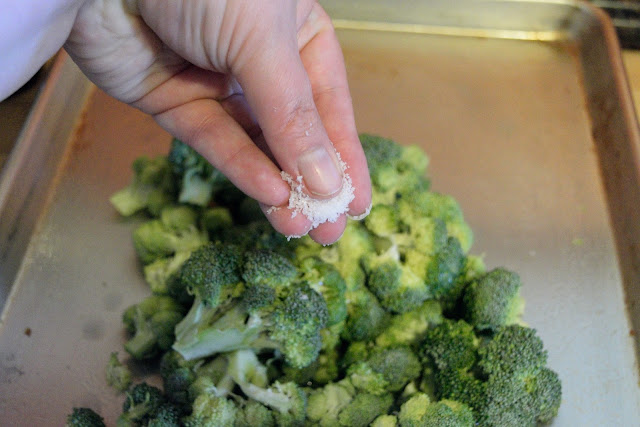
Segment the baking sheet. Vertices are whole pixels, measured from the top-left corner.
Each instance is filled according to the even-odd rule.
[[[345,56],[359,130],[386,135],[402,142],[422,144],[431,157],[430,173],[434,188],[457,197],[477,237],[471,252],[484,254],[488,266],[504,265],[521,273],[527,305],[525,320],[538,329],[549,351],[549,364],[563,379],[564,401],[554,426],[635,426],[640,418],[640,393],[633,324],[640,321],[638,299],[639,225],[638,130],[612,27],[603,14],[580,2],[510,1],[396,2],[323,2],[335,22]],[[27,229],[30,239],[21,251],[7,238],[2,251],[22,254],[14,274],[0,262],[0,278],[10,285],[0,328],[0,425],[60,426],[72,406],[90,406],[101,412],[112,426],[123,399],[106,388],[103,373],[110,351],[121,350],[124,337],[120,319],[122,310],[148,293],[140,274],[129,235],[137,222],[119,219],[107,198],[129,181],[131,161],[138,156],[166,153],[171,138],[149,118],[91,88],[87,102],[75,98],[72,104],[84,106],[84,113],[64,120],[78,125],[71,137],[51,137],[50,128],[33,133],[48,135],[40,144],[60,143],[63,160],[48,166],[56,177],[39,211],[17,217],[14,229]],[[64,55],[57,66],[66,68],[48,85],[56,87],[83,80]],[[60,96],[39,107],[57,111],[70,105]],[[6,228],[6,214],[12,207],[10,198],[0,210],[0,237]],[[0,188],[13,188],[26,177],[18,174]],[[38,213],[34,228],[19,222]],[[44,184],[31,179],[33,189]]]

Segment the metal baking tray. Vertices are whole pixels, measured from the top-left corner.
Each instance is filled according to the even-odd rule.
[[[564,401],[554,426],[634,426],[640,424],[640,399],[636,333],[640,324],[640,213],[639,132],[614,29],[606,14],[583,1],[359,1],[322,2],[334,20],[344,52],[359,130],[381,134],[408,144],[421,144],[431,156],[430,173],[435,189],[457,197],[477,237],[471,252],[484,255],[488,266],[505,265],[521,274],[527,306],[525,320],[539,331],[549,351],[549,362],[564,382]],[[137,220],[120,220],[107,198],[130,180],[130,163],[138,156],[166,153],[170,139],[150,118],[91,87],[64,54],[60,55],[24,132],[6,166],[0,182],[0,305],[4,305],[0,327],[0,425],[19,426],[61,425],[72,406],[92,406],[112,425],[124,399],[107,389],[103,371],[110,352],[121,350],[124,337],[120,312],[147,294],[129,236]]]

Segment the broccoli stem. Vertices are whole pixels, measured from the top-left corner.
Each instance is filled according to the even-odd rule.
[[[263,330],[262,320],[257,316],[248,316],[244,308],[237,305],[233,307],[212,323],[208,322],[217,314],[215,308],[209,308],[197,301],[187,316],[176,328],[176,340],[173,347],[178,352],[187,360],[210,356],[218,353],[250,348],[253,342]]]

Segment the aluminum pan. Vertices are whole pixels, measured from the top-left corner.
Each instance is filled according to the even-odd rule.
[[[485,253],[488,265],[505,265],[521,273],[528,305],[526,320],[538,329],[549,350],[551,366],[559,372],[564,384],[564,403],[554,425],[633,426],[640,420],[640,397],[631,321],[640,318],[624,301],[638,295],[637,254],[626,249],[640,241],[638,214],[638,130],[612,28],[604,15],[579,2],[455,2],[455,6],[442,2],[394,2],[390,9],[382,2],[324,3],[334,16],[345,55],[359,129],[423,145],[431,156],[431,172],[435,189],[455,195],[476,233],[474,253]],[[148,118],[96,91],[87,102],[84,123],[76,138],[68,140],[70,148],[50,204],[30,242],[0,326],[0,411],[4,425],[60,425],[71,405],[89,405],[105,414],[112,423],[123,399],[106,390],[102,374],[109,352],[122,348],[121,310],[147,293],[129,240],[133,222],[119,220],[107,202],[108,195],[128,182],[130,162],[138,155],[166,152],[170,138]],[[46,108],[61,109],[59,103],[47,103]]]

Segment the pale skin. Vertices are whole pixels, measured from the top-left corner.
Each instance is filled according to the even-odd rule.
[[[292,216],[288,209],[268,209],[272,206],[286,206],[291,188],[281,179],[281,169],[295,177],[302,176],[308,193],[313,197],[327,199],[336,194],[342,186],[342,173],[336,164],[335,151],[339,152],[353,183],[356,198],[350,203],[348,215],[358,216],[366,212],[371,203],[371,189],[366,162],[358,138],[342,54],[329,17],[314,0],[144,0],[134,1],[106,0],[56,0],[39,22],[41,32],[25,32],[20,28],[14,28],[14,40],[6,40],[5,47],[23,43],[0,57],[0,66],[11,63],[16,70],[13,85],[18,85],[62,45],[85,74],[99,87],[112,96],[149,114],[169,133],[191,145],[248,195],[259,201],[272,225],[283,234],[299,236],[307,233],[318,242],[329,245],[339,239],[346,225],[346,215],[309,231],[310,223],[303,215]],[[42,10],[40,0],[8,0],[8,7],[31,16],[26,10]],[[12,90],[0,86],[0,99]],[[26,60],[21,53],[29,49],[31,54]]]

